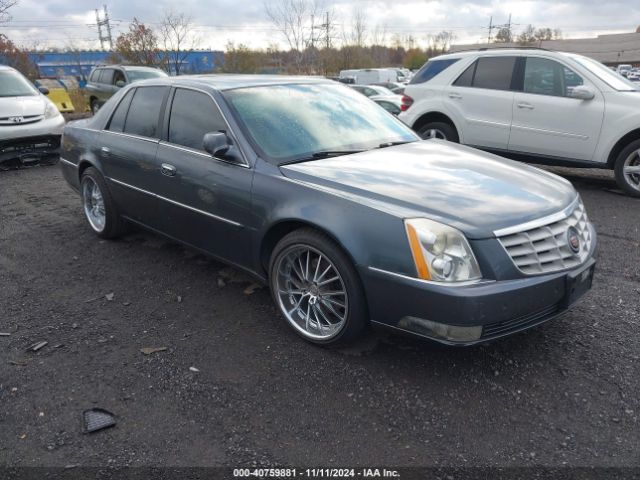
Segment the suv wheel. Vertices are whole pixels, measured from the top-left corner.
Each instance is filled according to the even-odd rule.
[[[420,127],[417,132],[423,140],[432,139],[440,139],[458,143],[459,141],[458,135],[454,127],[447,123],[441,122],[431,122]]]
[[[91,110],[93,115],[97,114],[100,108],[100,106],[97,99],[93,99],[90,104]]]
[[[615,163],[615,176],[618,186],[629,195],[633,196],[640,197],[640,140],[633,141],[624,149],[620,153]]]

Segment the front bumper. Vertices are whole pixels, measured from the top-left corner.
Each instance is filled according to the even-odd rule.
[[[373,268],[361,268],[360,272],[368,300],[372,322],[451,345],[471,345],[484,342],[525,330],[562,314],[590,288],[596,261],[591,256],[585,263],[573,270],[509,280],[481,282],[464,286],[445,286]]]
[[[65,123],[62,115],[29,124],[10,126],[0,125],[0,168],[11,168],[47,162],[55,162],[59,154],[60,140]]]

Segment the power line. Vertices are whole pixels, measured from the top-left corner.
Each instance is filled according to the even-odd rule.
[[[108,41],[109,51],[113,49],[112,33],[106,4],[102,6],[104,10],[103,19],[100,19],[99,10],[97,9],[95,10],[96,16],[96,22],[98,29],[98,35],[101,47],[104,51],[104,43]],[[106,33],[104,36],[102,32],[102,27],[106,27]]]

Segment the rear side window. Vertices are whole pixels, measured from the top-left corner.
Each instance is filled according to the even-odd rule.
[[[203,150],[203,137],[207,133],[226,131],[227,127],[223,117],[218,108],[208,95],[200,92],[184,89],[177,89],[173,99],[169,123],[169,142],[198,150]]]
[[[114,71],[113,69],[105,69],[101,71],[99,79],[99,82],[105,84],[111,84],[112,82]]]
[[[510,90],[511,86],[512,78],[516,57],[504,57],[484,57],[478,59],[473,80],[472,87],[479,88],[501,90]]]
[[[124,129],[124,133],[152,138],[158,138],[158,127],[159,117],[165,93],[166,93],[166,87],[144,87],[142,88],[137,88],[132,100],[126,119]]]
[[[409,84],[417,84],[424,83],[430,80],[458,61],[460,59],[454,59],[430,60],[414,75]]]
[[[475,73],[477,62],[474,62],[462,73],[454,83],[453,86],[471,87],[473,82],[473,77]]]
[[[124,97],[120,102],[112,116],[111,120],[107,129],[114,132],[123,132],[127,113],[132,98],[134,93],[133,89],[126,93]]]

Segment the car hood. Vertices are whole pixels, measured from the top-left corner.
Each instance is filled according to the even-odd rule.
[[[474,149],[439,140],[428,140],[355,154],[282,166],[281,170],[286,177],[322,188],[405,218],[414,217],[425,217],[451,225],[461,230],[470,238],[490,238],[496,230],[531,221],[564,210],[578,195],[569,182],[551,173]]]
[[[0,116],[4,117],[21,116],[28,116],[43,115],[45,110],[45,103],[43,99],[39,94],[35,96],[5,97],[0,97]]]

